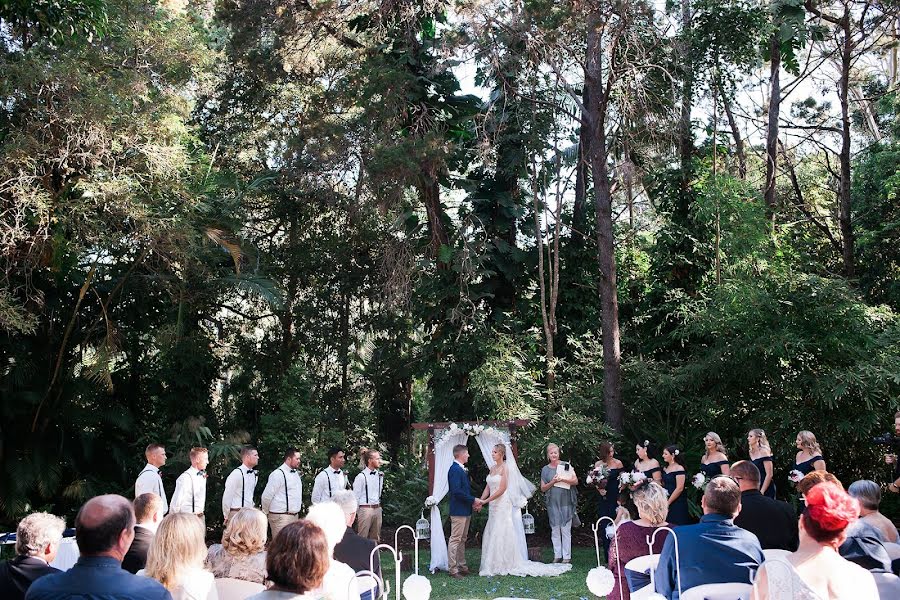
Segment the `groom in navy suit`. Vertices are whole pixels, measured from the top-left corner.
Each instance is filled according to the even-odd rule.
[[[472,495],[470,483],[465,465],[469,457],[468,448],[464,445],[456,445],[453,450],[454,461],[448,472],[450,503],[451,534],[448,543],[448,564],[450,576],[456,578],[461,578],[469,573],[465,560],[465,547],[473,508],[480,511],[483,502]]]

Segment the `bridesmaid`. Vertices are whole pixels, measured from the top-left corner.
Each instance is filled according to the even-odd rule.
[[[749,431],[747,438],[751,461],[758,469],[760,473],[760,492],[765,496],[776,499],[776,488],[773,479],[774,471],[772,454],[771,449],[766,437],[764,430],[756,428]]]
[[[615,448],[611,442],[605,441],[599,445],[599,459],[594,465],[595,470],[604,464],[610,470],[607,482],[603,488],[599,489],[598,518],[606,516],[615,520],[618,506],[619,482],[619,475],[624,469],[623,463],[615,457]],[[609,557],[609,538],[605,535],[602,537],[605,555]]]
[[[826,463],[821,453],[821,449],[817,441],[815,436],[812,432],[803,430],[799,432],[796,439],[796,446],[799,450],[796,455],[795,464],[793,468],[803,474],[804,476],[813,471],[826,471]]]
[[[706,448],[704,456],[701,459],[700,471],[709,479],[719,474],[730,475],[730,469],[729,462],[719,435],[714,432],[708,432],[703,439]]]
[[[634,470],[642,472],[647,478],[655,481],[660,484],[662,480],[661,468],[658,460],[652,457],[654,453],[655,447],[647,439],[643,443],[637,442],[636,447],[637,460],[634,463]]]
[[[686,477],[685,462],[680,450],[674,445],[669,445],[663,451],[662,457],[666,465],[662,474],[663,484],[668,493],[668,515],[667,520],[674,525],[683,525],[691,523],[685,491]]]

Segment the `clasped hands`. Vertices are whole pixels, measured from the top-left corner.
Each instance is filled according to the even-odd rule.
[[[476,512],[480,512],[485,504],[487,504],[488,503],[479,498],[476,498],[473,502],[473,510]]]

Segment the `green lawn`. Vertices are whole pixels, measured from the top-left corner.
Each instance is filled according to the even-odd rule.
[[[467,563],[474,573],[461,580],[454,579],[442,571],[432,576],[428,571],[429,551],[420,552],[419,563],[419,572],[430,579],[432,586],[431,600],[491,600],[502,597],[527,598],[538,600],[596,600],[595,596],[591,595],[586,586],[585,579],[589,570],[597,566],[594,548],[573,548],[573,569],[564,575],[557,577],[478,577],[477,573],[480,562],[480,551],[472,549],[466,551]],[[383,567],[385,577],[389,579],[392,591],[391,600],[396,597],[393,592],[394,580],[394,567],[384,562]],[[544,562],[552,562],[552,552],[545,550]],[[382,554],[382,560],[385,561],[387,555]],[[405,577],[409,574],[404,572],[401,576]]]

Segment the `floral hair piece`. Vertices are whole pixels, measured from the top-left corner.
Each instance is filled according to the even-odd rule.
[[[678,456],[680,452],[680,450],[676,448],[673,453],[674,456]]]
[[[649,446],[650,442],[648,440],[644,440],[644,441],[642,445],[645,448]]]

